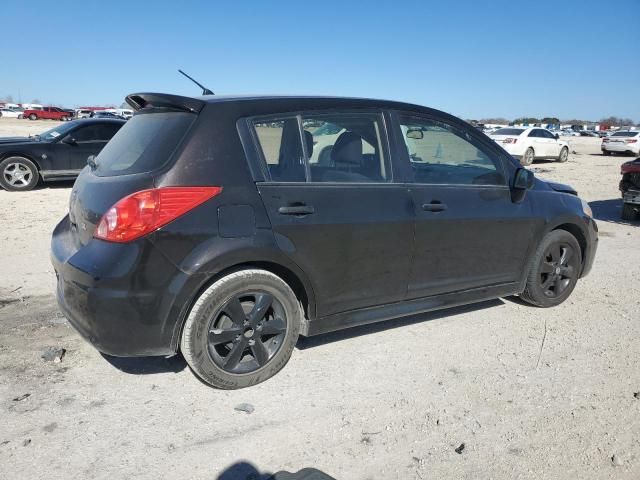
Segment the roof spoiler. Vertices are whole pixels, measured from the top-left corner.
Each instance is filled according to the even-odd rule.
[[[168,108],[182,110],[190,112],[197,113],[203,108],[205,101],[190,97],[159,93],[136,93],[126,96],[126,101],[135,111],[145,108]]]

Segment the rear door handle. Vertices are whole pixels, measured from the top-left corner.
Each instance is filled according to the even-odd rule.
[[[447,209],[447,205],[442,203],[438,201],[433,201],[433,202],[426,204],[422,204],[422,209],[425,211],[435,212],[439,212],[443,211]]]
[[[312,206],[302,205],[295,206],[279,207],[278,213],[284,215],[304,215],[313,214],[315,211]]]

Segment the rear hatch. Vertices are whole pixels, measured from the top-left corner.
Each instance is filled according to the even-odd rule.
[[[153,188],[155,177],[172,163],[189,130],[194,123],[204,102],[192,98],[153,94],[140,94],[127,97],[127,101],[139,111],[118,132],[98,155],[82,171],[75,183],[70,197],[69,212],[69,224],[76,249],[87,244],[93,236],[96,228],[102,217],[113,205],[123,198],[138,191]]]

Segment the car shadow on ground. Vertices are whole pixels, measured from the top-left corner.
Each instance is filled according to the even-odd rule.
[[[622,220],[621,216],[622,212],[622,199],[610,199],[608,200],[602,200],[590,202],[589,204],[593,212],[593,216],[595,220],[632,226],[640,226],[640,220],[637,219],[633,221]]]
[[[440,319],[448,316],[478,311],[506,304],[502,299],[493,299],[486,301],[477,303],[409,316],[351,328],[310,337],[300,337],[297,343],[296,348],[300,350],[317,347],[330,343],[366,335],[382,332],[389,329],[394,329],[428,321]]]
[[[56,181],[41,183],[35,189],[70,189],[74,186],[75,180],[66,180],[62,181]]]
[[[398,328],[459,314],[474,312],[498,306],[504,305],[504,301],[500,299],[494,299],[483,302],[424,313],[356,327],[311,337],[300,337],[296,345],[298,351],[365,335],[377,333],[390,329]],[[111,365],[124,373],[135,375],[143,375],[165,373],[176,373],[184,370],[188,365],[181,354],[170,357],[116,357],[101,353],[102,357]]]
[[[296,473],[291,473],[284,471],[280,471],[274,474],[268,473],[262,473],[253,465],[246,461],[240,461],[225,469],[215,480],[301,480],[305,479],[312,480],[335,480],[334,478],[321,471],[311,468],[304,468]]]
[[[184,370],[187,366],[186,362],[180,354],[168,358],[164,357],[114,357],[101,353],[102,357],[113,366],[122,372],[135,375],[142,375],[164,373],[176,373]]]

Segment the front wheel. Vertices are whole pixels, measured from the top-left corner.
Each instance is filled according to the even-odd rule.
[[[534,152],[533,148],[529,147],[525,152],[522,158],[521,163],[523,166],[528,166],[532,164],[534,160],[535,156],[535,152]]]
[[[33,189],[38,183],[40,177],[36,165],[28,159],[23,157],[10,157],[0,162],[0,184],[6,191],[25,191]]]
[[[563,147],[561,150],[561,151],[557,160],[559,161],[557,162],[563,163],[567,161],[568,159],[568,149],[567,147]]]
[[[196,375],[211,386],[222,389],[237,389],[257,384],[270,378],[283,368],[290,358],[298,338],[303,314],[300,304],[290,287],[279,277],[268,271],[256,269],[239,270],[221,278],[204,291],[196,301],[185,323],[180,344],[182,354]]]
[[[524,292],[519,296],[526,302],[539,307],[550,307],[558,305],[567,299],[575,287],[581,271],[581,248],[575,237],[565,230],[554,230],[544,237],[529,265],[529,271]]]

